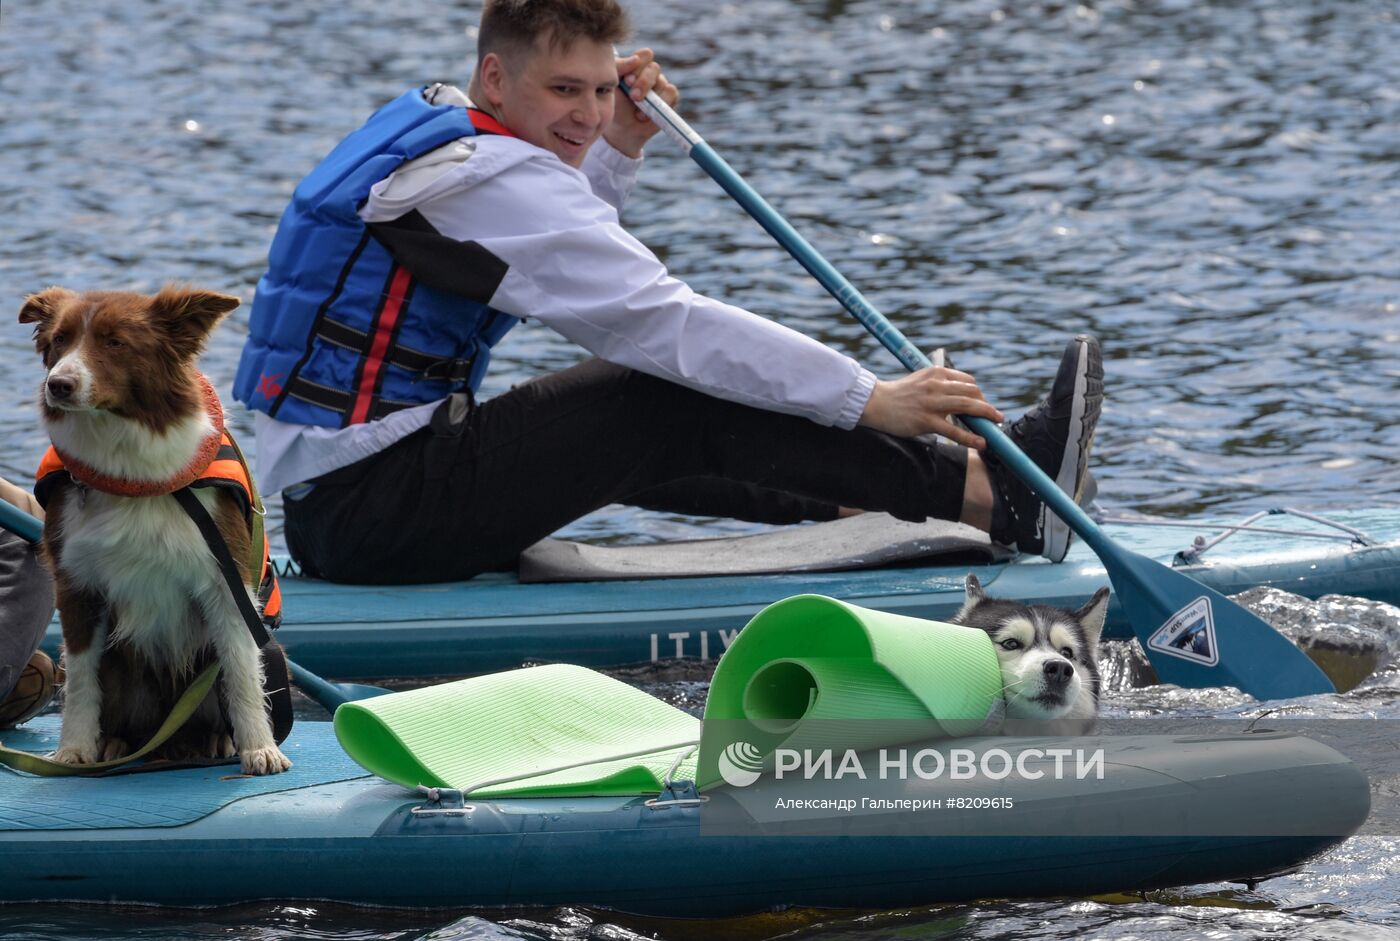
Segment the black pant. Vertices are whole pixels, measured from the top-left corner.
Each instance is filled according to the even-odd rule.
[[[401,584],[464,579],[485,571],[510,569],[523,549],[579,517],[607,504],[620,502],[658,510],[777,523],[834,519],[839,505],[884,511],[906,520],[957,519],[961,510],[967,452],[959,447],[891,436],[862,427],[847,431],[719,399],[615,365],[595,360],[521,385],[474,408],[454,425],[445,403],[428,426],[358,463],[317,478],[311,494],[285,503],[286,535],[291,553],[307,573],[339,582]]]

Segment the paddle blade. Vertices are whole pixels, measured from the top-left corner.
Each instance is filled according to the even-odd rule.
[[[1261,619],[1214,590],[1177,571],[1113,545],[1100,553],[1118,597],[1160,680],[1189,688],[1233,686],[1261,700],[1336,692],[1332,683],[1301,649]]]

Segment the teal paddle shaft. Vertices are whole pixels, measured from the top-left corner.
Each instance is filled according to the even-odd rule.
[[[1138,639],[1161,680],[1187,687],[1235,686],[1261,700],[1336,691],[1326,676],[1297,646],[1254,615],[1193,579],[1116,545],[1091,518],[989,420],[964,415],[959,419],[987,441],[989,449],[1084,541],[1103,562]],[[733,169],[675,111],[653,92],[637,105],[768,232],[852,315],[912,372],[934,364],[919,350]]]
[[[296,683],[311,698],[332,713],[342,703],[385,694],[392,691],[382,687],[359,684],[344,684],[329,682],[288,659],[289,668]],[[43,522],[4,500],[0,500],[0,527],[13,533],[31,543],[38,543],[42,536]]]
[[[31,543],[38,543],[42,537],[43,523],[35,517],[4,500],[0,500],[0,526]]]
[[[288,659],[288,666],[293,680],[300,689],[329,712],[333,714],[339,706],[345,703],[363,700],[391,693],[393,691],[380,686],[352,683],[340,683],[329,681]]]
[[[684,148],[692,159],[792,255],[819,283],[911,372],[930,367],[935,364],[877,309],[721,157],[682,118],[653,92],[647,98],[642,107],[665,134]],[[1007,438],[994,423],[979,417],[958,418],[988,442],[989,448],[1023,480],[1096,551],[1109,542],[1097,524],[1036,465]]]

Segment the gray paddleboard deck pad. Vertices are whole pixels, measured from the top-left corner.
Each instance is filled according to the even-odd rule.
[[[866,513],[849,518],[748,535],[643,545],[599,546],[546,538],[522,553],[519,570],[520,582],[561,582],[841,571],[868,569],[935,560],[981,565],[1005,561],[1014,553],[991,542],[986,533],[959,523],[938,520],[910,523],[883,513]]]

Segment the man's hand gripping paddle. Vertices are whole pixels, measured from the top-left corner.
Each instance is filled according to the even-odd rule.
[[[963,417],[959,419],[986,440],[991,451],[1085,541],[1104,564],[1118,599],[1160,680],[1185,687],[1234,686],[1261,700],[1336,692],[1324,673],[1295,645],[1268,624],[1215,591],[1174,570],[1117,546],[1098,526],[991,422],[983,418]],[[670,106],[653,93],[637,105],[801,264],[911,372],[933,364],[916,348],[721,158]]]

